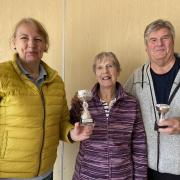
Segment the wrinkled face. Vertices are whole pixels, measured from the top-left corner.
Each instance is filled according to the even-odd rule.
[[[41,35],[37,33],[37,29],[35,25],[31,24],[23,24],[19,26],[16,33],[16,36],[13,41],[13,45],[17,52],[21,60],[25,62],[25,63],[38,62],[40,61],[46,48],[46,45],[44,40]]]
[[[113,63],[111,59],[105,59],[101,61],[97,61],[96,64],[95,72],[96,78],[99,83],[101,88],[114,88],[117,80],[117,78],[119,74],[119,71],[118,73],[117,69]]]
[[[150,33],[148,38],[147,41],[146,50],[149,57],[152,62],[158,63],[158,61],[165,61],[171,56],[173,56],[174,52],[174,42],[173,40],[170,32],[169,29],[165,28],[163,28],[156,31]]]

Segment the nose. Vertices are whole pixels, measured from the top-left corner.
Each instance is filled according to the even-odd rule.
[[[158,46],[162,46],[163,45],[163,41],[164,40],[161,39],[157,40],[157,44]]]
[[[105,66],[102,70],[104,74],[105,73],[108,71],[108,67]]]
[[[34,40],[33,39],[29,39],[28,42],[28,47],[32,48],[36,47],[34,46],[36,45]]]

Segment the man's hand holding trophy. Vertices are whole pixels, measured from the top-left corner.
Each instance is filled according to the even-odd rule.
[[[163,126],[157,125],[160,123],[165,120],[165,114],[169,111],[170,107],[168,104],[156,104],[156,110],[158,111],[159,115],[159,123],[158,121],[155,125],[155,130],[158,130],[160,128],[166,128],[169,126],[165,125],[161,125]]]
[[[180,132],[180,118],[178,117],[173,117],[165,118],[165,114],[169,111],[170,107],[169,105],[165,104],[158,104],[157,103],[156,108],[159,113],[159,120],[155,125],[155,130],[157,130],[161,133],[172,135],[173,134],[179,134]]]

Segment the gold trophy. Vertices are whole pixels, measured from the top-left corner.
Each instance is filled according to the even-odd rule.
[[[94,127],[94,122],[92,118],[88,109],[88,104],[87,102],[92,99],[92,94],[90,90],[78,90],[78,92],[77,97],[78,97],[81,102],[82,100],[83,105],[82,103],[83,110],[81,114],[80,124],[83,125],[93,125]]]
[[[168,104],[156,104],[156,109],[159,113],[160,117],[159,118],[159,122],[166,120],[165,119],[165,114],[169,111],[170,107]],[[166,128],[169,126],[158,126],[157,124],[157,129],[160,128]]]

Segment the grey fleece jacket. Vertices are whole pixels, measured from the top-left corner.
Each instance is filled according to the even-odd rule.
[[[158,157],[157,144],[157,131],[154,130],[155,116],[159,118],[158,113],[154,107],[156,105],[156,101],[153,83],[150,71],[150,65],[145,63],[143,71],[142,67],[138,69],[132,74],[128,80],[125,85],[125,90],[136,97],[139,101],[141,109],[147,137],[148,149],[148,163],[150,168],[157,170],[157,161]],[[180,134],[172,135],[167,135],[160,133],[159,154],[159,172],[180,175]],[[175,117],[180,117],[180,89],[179,89],[170,104],[170,111],[166,114],[166,118]],[[179,71],[174,81],[170,94],[170,96],[176,87],[180,82],[180,71]]]

